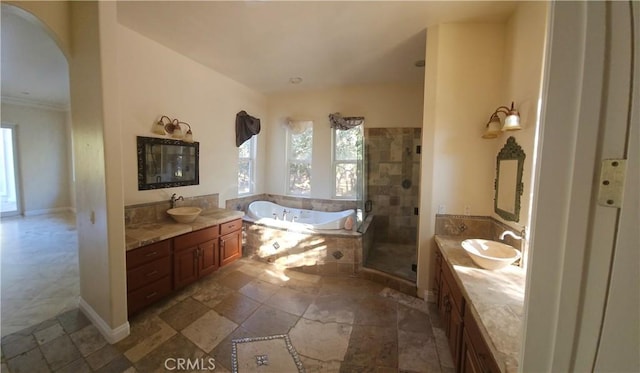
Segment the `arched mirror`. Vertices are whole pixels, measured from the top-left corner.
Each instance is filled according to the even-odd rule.
[[[513,136],[508,138],[506,143],[497,156],[495,188],[494,211],[505,220],[519,222],[520,201],[523,190],[522,176],[523,174],[523,166],[526,155]]]

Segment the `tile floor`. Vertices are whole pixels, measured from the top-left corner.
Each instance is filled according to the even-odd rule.
[[[79,276],[77,254],[77,237],[74,213],[68,212],[38,216],[2,218],[0,226],[1,295],[1,334],[4,336],[49,319],[65,311],[77,307],[79,292]]]
[[[78,297],[77,238],[73,213],[64,213],[33,217],[1,219],[2,289],[2,355],[1,372],[145,372],[164,371],[163,364],[167,357],[214,357],[218,372],[225,372],[231,368],[231,339],[288,333],[308,372],[400,371],[407,372],[444,372],[453,371],[445,336],[432,305],[363,279],[326,277],[279,270],[273,265],[243,259],[186,288],[131,318],[131,335],[115,345],[109,345],[76,307]]]
[[[371,268],[379,270],[387,273],[396,276],[415,282],[417,275],[412,269],[411,265],[417,263],[416,252],[416,245],[411,245],[391,243],[375,243],[370,250],[365,266]]]
[[[324,277],[286,270],[282,272],[272,265],[244,258],[185,288],[130,319],[131,335],[114,345],[109,345],[77,309],[65,312],[40,324],[2,338],[2,372],[162,372],[166,358],[215,358],[216,372],[225,372],[231,369],[231,341],[236,338],[288,334],[302,361],[307,372],[454,372],[445,335],[433,305],[366,280],[355,278]]]

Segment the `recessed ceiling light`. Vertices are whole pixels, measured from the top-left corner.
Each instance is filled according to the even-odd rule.
[[[293,77],[289,79],[290,84],[299,84],[304,80],[300,77]]]
[[[425,60],[418,60],[414,62],[414,65],[417,67],[424,67],[425,65]]]

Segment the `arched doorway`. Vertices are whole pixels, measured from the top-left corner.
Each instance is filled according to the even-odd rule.
[[[2,332],[3,336],[48,319],[66,310],[77,307],[79,292],[78,257],[73,180],[71,125],[69,110],[69,75],[66,57],[43,24],[32,15],[14,6],[2,4],[2,120],[14,128],[15,148],[18,158],[15,175],[18,186],[17,216],[3,219],[1,223],[2,235],[1,261],[2,269]]]

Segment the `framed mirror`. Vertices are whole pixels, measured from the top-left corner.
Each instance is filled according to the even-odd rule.
[[[526,155],[513,136],[508,138],[506,143],[497,156],[495,188],[494,211],[505,220],[519,222],[520,202],[524,187],[522,182],[523,166]]]
[[[138,190],[143,190],[156,189],[199,184],[199,142],[189,143],[178,140],[137,136],[137,143],[138,173]]]

